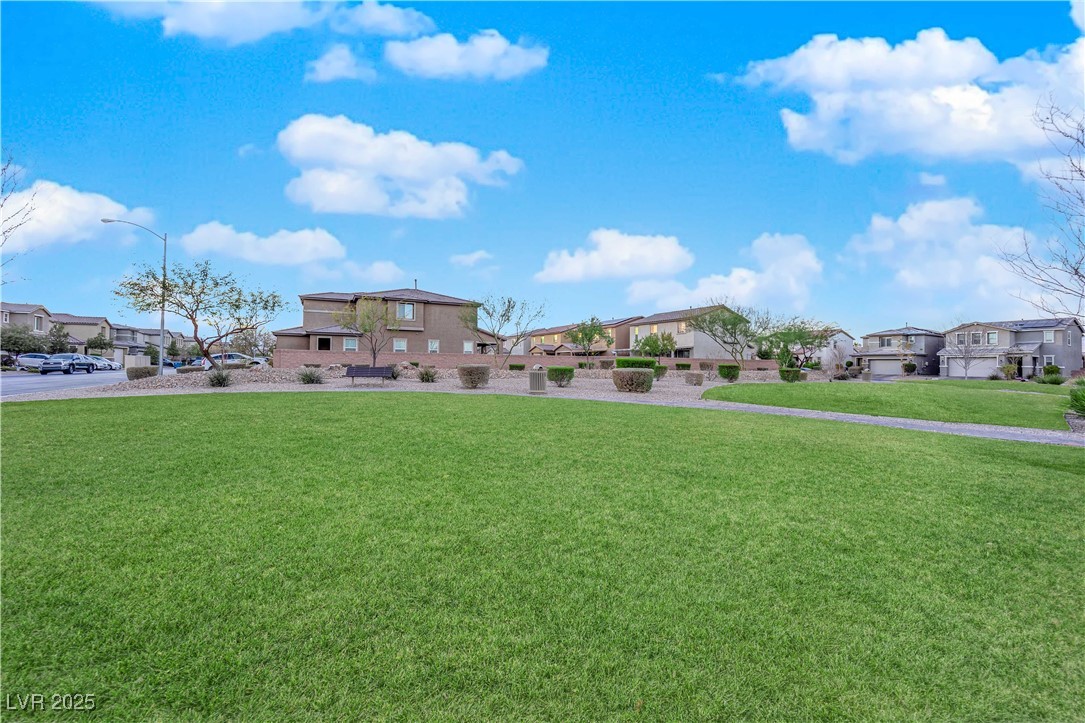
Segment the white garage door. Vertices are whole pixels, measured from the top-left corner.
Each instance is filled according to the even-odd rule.
[[[897,359],[870,359],[870,369],[873,375],[902,375],[901,362]]]
[[[968,378],[974,378],[983,379],[997,370],[996,358],[992,357],[981,358],[973,359],[968,369]],[[949,358],[949,377],[961,378],[965,377],[964,367],[959,359]]]

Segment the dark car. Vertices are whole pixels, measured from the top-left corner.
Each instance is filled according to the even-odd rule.
[[[40,373],[44,375],[52,372],[59,371],[65,374],[71,374],[77,370],[82,370],[89,374],[93,373],[97,365],[95,361],[89,357],[82,354],[64,353],[51,355],[43,362],[39,368]]]

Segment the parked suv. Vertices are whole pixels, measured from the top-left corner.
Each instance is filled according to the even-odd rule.
[[[95,361],[97,370],[118,370],[122,368],[121,364],[115,361],[107,359],[103,357],[95,355],[89,355],[89,358]]]
[[[39,368],[44,361],[50,356],[43,353],[25,353],[17,357],[17,366],[26,369],[34,369]]]
[[[55,371],[59,371],[65,374],[71,374],[77,370],[82,370],[89,374],[93,373],[97,365],[95,361],[89,357],[81,354],[65,353],[52,355],[42,362],[39,368],[40,373],[44,375]]]

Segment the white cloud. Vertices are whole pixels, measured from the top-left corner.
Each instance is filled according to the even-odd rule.
[[[834,35],[819,35],[787,57],[751,62],[742,81],[750,85],[767,85],[782,90],[802,93],[810,98],[813,106],[807,114],[785,109],[780,112],[791,145],[797,149],[822,152],[848,164],[876,154],[910,154],[925,158],[990,159],[1027,163],[1046,147],[1045,137],[1031,119],[1037,103],[1050,97],[1068,107],[1081,107],[1082,97],[1085,38],[1069,45],[999,61],[978,39],[951,40],[940,27],[919,32],[915,39],[891,45],[883,38],[841,39]]]
[[[327,18],[330,8],[322,4],[294,2],[231,2],[224,0],[195,2],[116,2],[109,5],[113,13],[127,17],[160,19],[164,36],[192,35],[204,40],[220,41],[230,46],[234,46],[258,41],[271,35],[314,26]]]
[[[571,282],[602,278],[619,278],[661,276],[677,273],[690,267],[694,260],[693,254],[673,236],[652,235],[630,235],[614,229],[600,228],[592,231],[588,236],[589,248],[549,252],[542,270],[535,274],[534,279],[541,282]]]
[[[1071,0],[1070,16],[1072,21],[1080,31],[1085,32],[1085,0]]]
[[[305,80],[309,82],[325,83],[337,80],[359,80],[371,82],[377,79],[377,73],[373,68],[357,58],[349,46],[341,42],[330,47],[326,53],[316,60],[310,61],[307,65]]]
[[[919,183],[924,186],[933,187],[945,187],[947,180],[944,175],[928,173],[929,172],[919,172],[918,177]]]
[[[702,305],[713,299],[727,298],[741,304],[783,306],[800,310],[809,302],[810,287],[820,280],[823,266],[814,249],[804,235],[765,234],[754,240],[747,251],[757,263],[757,268],[734,267],[727,275],[715,274],[701,278],[691,287],[676,280],[645,280],[633,282],[628,289],[628,300],[632,304],[651,302],[659,309],[677,309]]]
[[[237,154],[239,158],[247,158],[261,153],[262,151],[255,143],[246,143],[237,148]]]
[[[12,235],[3,249],[6,256],[58,244],[71,244],[89,241],[120,240],[130,242],[141,232],[126,224],[102,224],[101,218],[125,219],[143,225],[153,224],[153,213],[147,208],[130,208],[104,195],[82,191],[47,180],[37,180],[29,187],[12,195],[5,205],[5,210],[18,209],[29,203],[34,206],[29,221]]]
[[[393,37],[410,37],[433,32],[436,28],[435,24],[428,16],[416,10],[367,0],[351,8],[343,8],[332,18],[332,27],[339,32],[344,33],[360,32],[368,34]]]
[[[971,198],[958,197],[949,199],[928,201],[911,205],[897,218],[874,214],[866,231],[852,237],[847,246],[845,260],[852,259],[864,267],[874,265],[888,270],[892,277],[885,289],[911,306],[927,308],[944,307],[943,318],[949,319],[960,314],[976,318],[1027,313],[1027,307],[1015,297],[1028,292],[1019,278],[1005,268],[999,260],[1000,250],[1014,251],[1020,248],[1027,232],[1021,227],[978,223],[984,213],[983,207]]]
[[[345,258],[346,249],[338,239],[323,229],[305,229],[297,231],[280,230],[269,236],[262,237],[250,232],[239,232],[232,226],[213,221],[201,225],[179,239],[182,246],[190,255],[199,256],[215,254],[242,259],[251,263],[277,265],[298,265],[321,260]]]
[[[304,276],[307,282],[349,282],[380,285],[394,284],[404,278],[405,272],[393,262],[388,260],[379,260],[364,265],[350,260],[337,263],[332,266],[318,263],[310,264],[303,268]]]
[[[503,150],[495,151],[484,157],[479,150],[466,144],[453,142],[429,143],[405,131],[377,132],[369,126],[355,122],[342,115],[334,117],[311,114],[294,119],[278,136],[278,148],[289,161],[301,170],[301,174],[288,183],[285,194],[296,203],[307,205],[315,211],[404,217],[443,218],[461,215],[468,204],[468,184],[499,185],[522,168],[523,163]]]
[[[385,46],[385,60],[406,74],[430,78],[454,79],[465,78],[505,80],[521,76],[546,66],[549,52],[548,47],[525,45],[523,39],[513,45],[496,30],[484,30],[472,36],[464,43],[459,42],[450,34],[440,34],[409,41],[390,41]]]
[[[481,262],[487,260],[492,259],[493,255],[483,249],[464,254],[459,254],[451,256],[449,260],[452,265],[466,268],[470,268],[474,267]]]

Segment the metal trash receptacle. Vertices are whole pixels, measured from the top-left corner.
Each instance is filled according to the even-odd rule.
[[[547,379],[545,370],[531,370],[529,373],[529,393],[534,394],[545,394]]]

